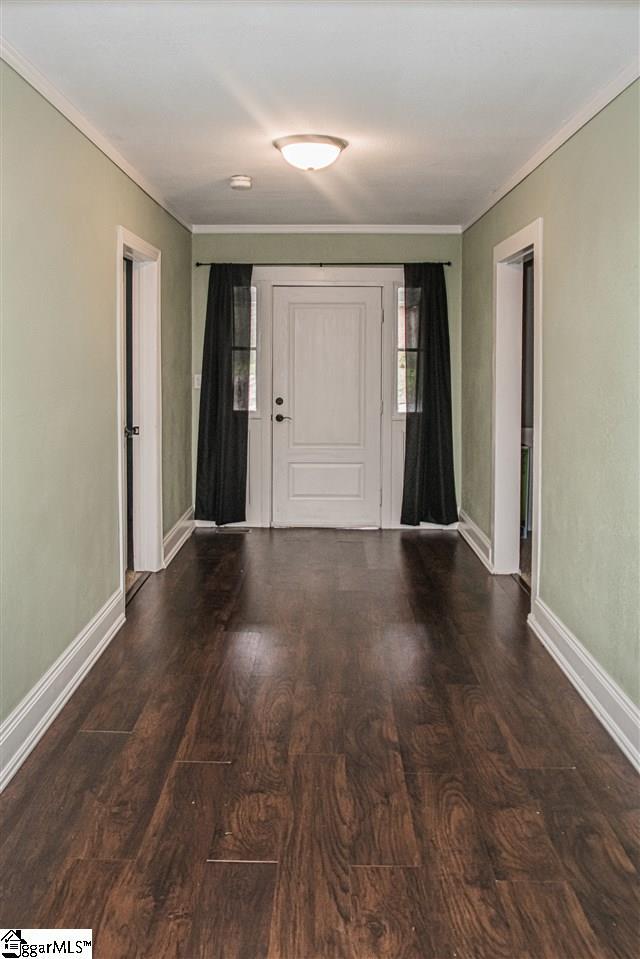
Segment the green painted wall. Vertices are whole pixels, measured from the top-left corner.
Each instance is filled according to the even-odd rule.
[[[154,202],[4,62],[0,66],[2,146],[1,310],[2,324],[2,654],[1,717],[6,716],[104,604],[118,586],[118,541],[116,391],[116,227],[121,224],[162,250],[163,499],[165,532],[191,504],[191,234]]]
[[[490,533],[492,341],[492,247],[539,217],[544,219],[542,454],[541,598],[637,703],[640,697],[639,399],[639,86],[636,82],[585,126],[463,235],[462,354],[462,507],[486,533]]]
[[[451,349],[454,449],[456,480],[459,491],[461,436],[460,424],[461,352],[461,235],[341,234],[225,234],[217,235],[195,234],[193,238],[193,261],[231,261],[254,263],[305,263],[334,262],[355,263],[400,263],[410,260],[452,260],[452,266],[445,269],[447,288]],[[193,368],[196,372],[201,369],[208,277],[208,268],[193,268]],[[194,391],[193,441],[194,471],[196,457],[200,391]]]

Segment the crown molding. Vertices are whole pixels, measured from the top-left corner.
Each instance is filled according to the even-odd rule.
[[[131,164],[127,161],[102,133],[28,60],[0,35],[0,57],[46,100],[71,123],[123,172],[132,180],[152,199],[184,227],[191,232],[191,224],[185,221],[171,206],[156,187],[150,182]]]
[[[476,210],[473,215],[462,227],[462,232],[467,230],[539,166],[618,96],[640,76],[639,62],[633,62],[623,69],[619,74],[563,126],[518,170],[498,189],[490,194]]]
[[[463,231],[461,225],[393,224],[194,224],[191,231],[195,234],[404,234],[411,235],[434,234],[459,234]]]

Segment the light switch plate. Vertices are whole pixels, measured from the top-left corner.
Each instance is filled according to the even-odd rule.
[[[193,379],[193,381],[194,389],[200,389],[201,387],[201,374],[194,374]]]

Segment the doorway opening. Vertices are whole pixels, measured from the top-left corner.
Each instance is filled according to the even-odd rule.
[[[120,227],[117,234],[118,346],[118,445],[120,465],[120,483],[121,589],[126,603],[130,600],[151,572],[163,568],[161,446],[160,290],[160,251]]]
[[[542,220],[538,219],[494,248],[494,375],[493,408],[492,564],[494,573],[516,575],[531,593],[532,601],[537,597],[539,570],[540,514],[541,343]]]
[[[135,439],[139,434],[139,426],[135,424],[134,405],[134,351],[133,260],[128,256],[124,256],[123,261],[125,332],[125,423],[124,432],[126,448],[125,466],[126,478],[125,488],[126,504],[126,552],[125,575],[125,602],[129,602],[151,573],[137,568],[134,553],[134,460],[136,453]]]

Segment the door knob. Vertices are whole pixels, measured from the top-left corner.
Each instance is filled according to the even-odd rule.
[[[293,419],[289,416],[285,416],[281,414],[276,414],[275,418],[277,422],[281,422],[285,420],[290,420]]]

